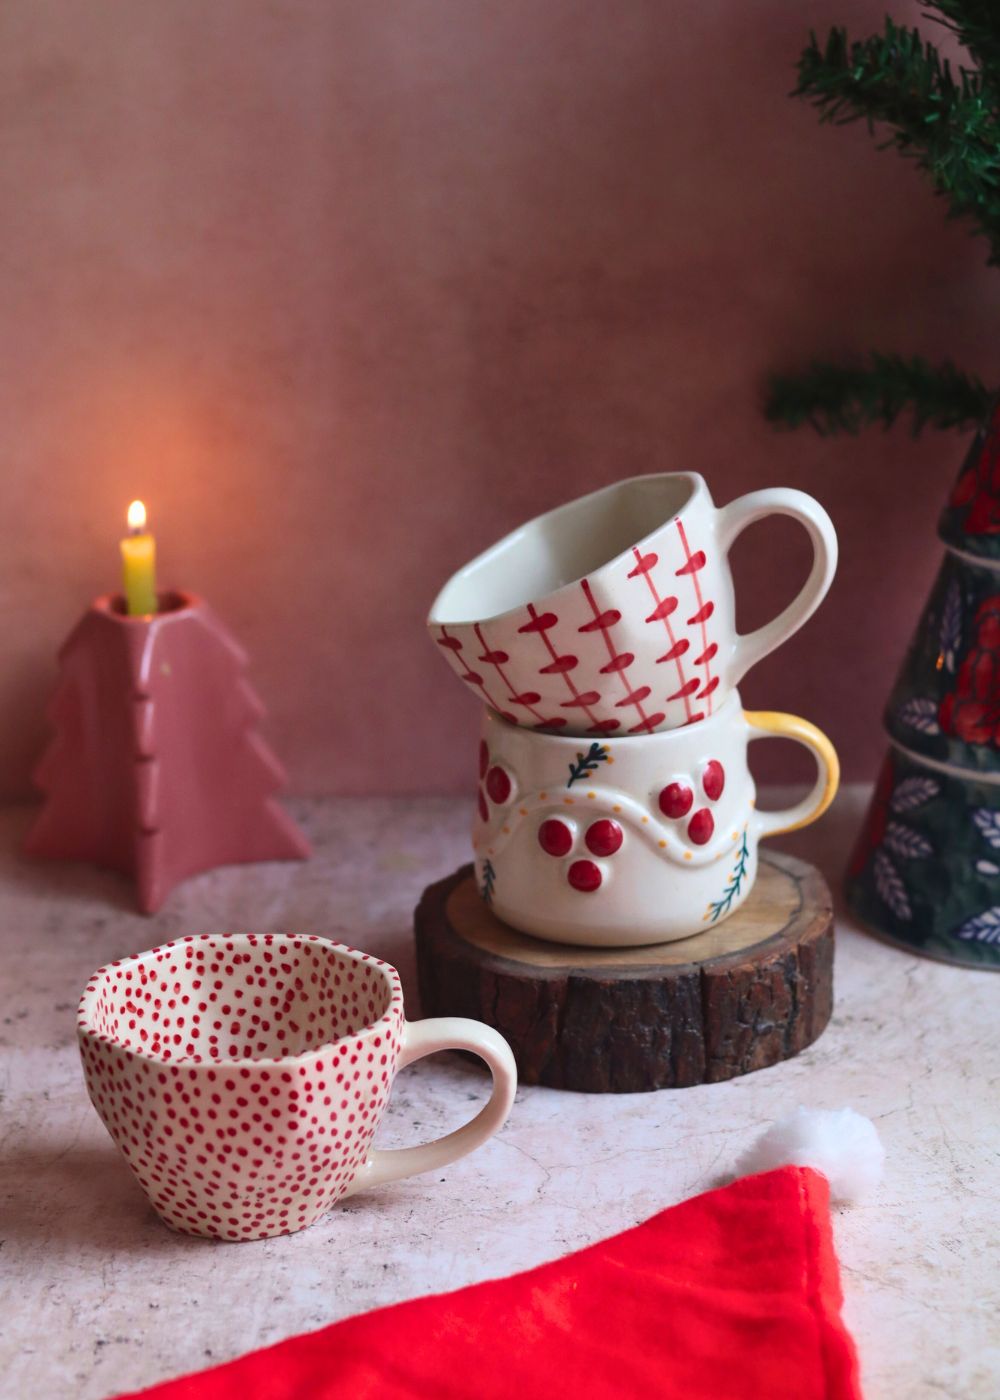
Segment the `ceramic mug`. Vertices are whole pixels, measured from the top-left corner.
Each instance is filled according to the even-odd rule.
[[[292,1232],[314,1222],[339,1199],[361,1189],[439,1168],[482,1145],[506,1121],[516,1090],[516,1067],[508,1044],[496,1031],[476,1021],[450,1017],[407,1022],[398,972],[372,956],[316,936],[275,934],[191,936],[108,965],[91,976],[78,1008],[78,1036],[90,1099],[160,1217],[178,1231],[228,1240],[251,1240]],[[372,1152],[370,1144],[386,1107],[396,1072],[417,1059],[446,1048],[470,1051],[484,1059],[494,1077],[491,1098],[475,1118],[456,1131],[424,1146]]]
[[[480,893],[500,919],[519,930],[548,940],[591,946],[629,946],[672,941],[699,933],[735,912],[748,897],[756,876],[759,840],[815,822],[833,800],[839,781],[838,757],[826,736],[805,720],[778,712],[744,712],[735,691],[712,717],[693,727],[626,739],[581,740],[520,729],[485,709],[480,748],[480,784],[474,827],[475,869]],[[746,747],[755,739],[776,736],[792,739],[812,752],[819,773],[807,798],[782,811],[757,811]]]
[[[777,488],[752,492],[717,510],[701,475],[678,473],[635,477],[600,490],[531,520],[459,570],[441,590],[427,619],[431,635],[466,685],[511,724],[578,735],[641,735],[710,718],[751,667],[799,629],[821,603],[833,579],[837,558],[837,537],[826,510],[801,491]],[[812,571],[798,596],[771,622],[746,636],[736,633],[733,583],[726,555],[736,538],[749,524],[774,514],[788,515],[804,525],[813,545]]]

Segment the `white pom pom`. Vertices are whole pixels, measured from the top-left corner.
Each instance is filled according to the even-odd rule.
[[[736,1166],[737,1175],[750,1175],[787,1165],[807,1166],[822,1172],[829,1180],[832,1201],[849,1203],[859,1199],[877,1186],[882,1177],[885,1153],[873,1123],[850,1108],[838,1110],[809,1110],[800,1106],[795,1113],[773,1124],[741,1158]]]

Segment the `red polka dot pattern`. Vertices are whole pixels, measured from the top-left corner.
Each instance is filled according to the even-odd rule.
[[[622,828],[618,823],[610,819],[599,819],[589,826],[585,835],[585,843],[590,852],[599,857],[608,857],[616,853],[621,847],[623,840]]]
[[[510,777],[505,769],[499,765],[495,765],[488,770],[485,782],[487,794],[492,801],[497,804],[502,804],[508,801],[512,790],[512,785]]]
[[[703,845],[709,841],[714,833],[715,825],[712,813],[706,808],[702,808],[694,813],[688,825],[688,834],[690,839],[694,844]]]
[[[706,764],[702,778],[702,784],[706,797],[712,801],[716,801],[721,797],[725,784],[725,774],[723,766],[718,760],[711,760]]]
[[[572,888],[580,892],[589,893],[597,891],[602,884],[603,878],[601,870],[594,862],[587,860],[576,860],[571,865],[567,874],[568,881]]]
[[[541,824],[538,833],[539,844],[546,853],[554,857],[562,857],[569,853],[573,843],[573,834],[569,826],[564,822],[557,819],[548,819]]]
[[[319,937],[295,935],[207,935],[187,938],[104,967],[92,976],[79,1005],[78,1032],[87,1086],[93,1104],[158,1212],[168,1224],[183,1232],[231,1240],[255,1239],[295,1231],[315,1220],[347,1190],[366,1158],[389,1094],[401,1044],[404,1008],[398,974],[388,964]]]
[[[694,794],[692,789],[689,785],[679,782],[671,782],[660,791],[658,801],[661,812],[667,817],[674,820],[683,818],[690,811],[694,801]]]

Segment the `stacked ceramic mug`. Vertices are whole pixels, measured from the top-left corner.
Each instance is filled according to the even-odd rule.
[[[473,842],[481,896],[507,924],[538,937],[582,945],[623,946],[664,942],[691,936],[731,915],[746,899],[755,881],[759,839],[813,822],[830,804],[838,782],[837,758],[826,736],[805,720],[774,712],[746,713],[736,688],[747,670],[795,632],[818,607],[833,580],[837,539],[827,512],[809,496],[786,488],[753,492],[717,510],[700,475],[679,473],[635,477],[572,502],[520,527],[456,573],[439,593],[427,622],[432,636],[461,679],[484,704]],[[813,565],[802,591],[778,617],[752,634],[738,635],[728,550],[746,526],[771,514],[789,515],[805,526],[813,546]],[[819,772],[805,800],[781,812],[757,812],[746,747],[754,738],[785,735],[812,751]]]

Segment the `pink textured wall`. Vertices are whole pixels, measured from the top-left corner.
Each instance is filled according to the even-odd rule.
[[[166,5],[12,0],[0,9],[0,650],[0,791],[21,794],[46,731],[40,709],[54,679],[53,651],[90,595],[116,585],[119,524],[129,498],[148,500],[160,543],[163,580],[204,593],[254,653],[253,679],[271,710],[268,733],[300,792],[457,790],[467,785],[477,709],[422,635],[423,612],[451,568],[530,514],[625,474],[672,467],[704,470],[719,502],[759,485],[794,484],[822,497],[842,534],[841,575],[817,620],[745,684],[750,703],[799,710],[830,730],[852,775],[868,775],[877,757],[879,709],[938,558],[932,523],[962,450],[955,438],[872,434],[856,442],[776,435],[758,417],[759,385],[767,368],[866,345],[956,355],[988,374],[1000,371],[994,332],[999,280],[906,162],[875,151],[862,128],[832,131],[787,97],[794,58],[810,26],[879,27],[883,0],[707,0],[697,5],[648,0],[416,0],[378,5],[322,0],[172,0]],[[763,620],[796,585],[805,565],[793,528],[763,526],[738,546],[746,623]]]

